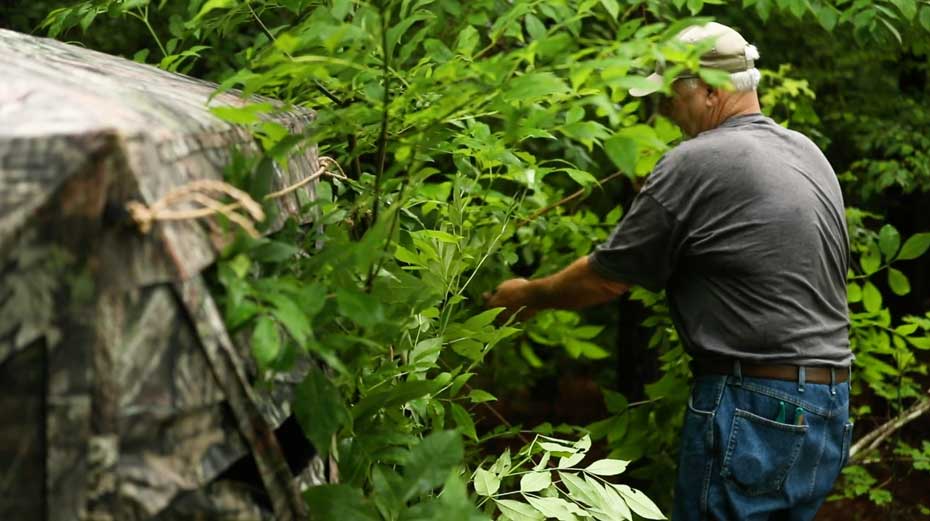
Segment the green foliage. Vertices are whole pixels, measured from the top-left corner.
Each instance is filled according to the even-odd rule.
[[[893,324],[893,318],[875,281],[884,272],[884,282],[895,295],[905,295],[911,291],[908,277],[899,269],[892,267],[892,263],[917,258],[930,248],[930,233],[914,234],[902,243],[900,234],[891,224],[885,224],[878,233],[865,227],[863,223],[871,215],[852,208],[847,210],[847,218],[850,228],[851,251],[854,257],[858,254],[858,267],[851,270],[848,283],[851,329],[850,340],[857,357],[856,363],[861,380],[854,383],[860,393],[863,382],[880,396],[892,402],[902,398],[914,398],[923,394],[917,375],[927,375],[927,365],[916,356],[915,350],[930,350],[930,313],[926,317],[908,316],[901,317],[898,324]]]
[[[885,54],[902,45],[919,56],[930,25],[930,7],[914,1],[848,2],[745,0],[737,8],[719,1],[513,0],[384,0],[379,2],[287,0],[85,0],[51,10],[42,27],[58,38],[105,24],[131,24],[133,36],[118,52],[168,69],[216,79],[223,87],[283,99],[283,108],[260,102],[238,109],[213,109],[218,117],[253,129],[268,158],[246,158],[227,177],[261,199],[270,163],[309,141],[343,165],[350,179],[319,185],[318,199],[304,208],[320,226],[302,228],[291,222],[269,239],[236,238],[216,268],[216,286],[229,330],[249,343],[265,386],[305,356],[314,364],[297,389],[292,408],[316,449],[336,459],[343,484],[310,488],[305,494],[316,519],[527,519],[587,517],[598,519],[662,516],[643,493],[604,479],[630,467],[630,475],[651,482],[650,496],[668,505],[682,411],[687,398],[688,359],[673,327],[663,295],[635,289],[631,298],[649,309],[650,346],[660,360],[661,378],[645,387],[646,400],[631,405],[624,396],[604,389],[608,418],[566,431],[589,433],[577,443],[538,435],[512,459],[506,451],[485,469],[485,441],[519,434],[519,427],[491,429],[478,413],[494,406],[494,395],[558,370],[563,358],[605,361],[617,328],[571,312],[543,312],[522,329],[495,321],[499,310],[482,310],[480,294],[514,273],[549,275],[602,241],[622,215],[615,176],[637,185],[681,133],[628,93],[659,61],[667,63],[666,88],[678,71],[698,69],[698,53],[665,41],[700,14],[735,9],[741,23],[770,20],[793,44],[768,47],[794,50],[798,33],[819,45],[792,65],[766,61],[763,110],[782,124],[803,130],[822,146],[850,143],[853,158],[839,168],[846,187],[871,209],[884,190],[927,193],[927,112],[923,100],[872,102],[891,89]],[[930,348],[930,317],[895,313],[889,301],[914,291],[912,263],[930,248],[930,233],[904,236],[879,214],[851,208],[848,212],[853,259],[849,288],[852,346],[858,358],[854,392],[874,394],[896,407],[919,393],[927,368],[919,352]],[[892,498],[863,467],[846,468],[844,497],[866,495],[879,504]],[[293,136],[265,116],[290,106],[312,107],[317,115],[305,135]],[[592,441],[601,444],[608,457],[580,468]],[[495,389],[472,388],[472,378],[494,370]],[[847,84],[861,86],[862,97],[843,99]]]
[[[496,511],[512,520],[575,519],[579,516],[604,521],[632,518],[632,512],[646,519],[665,519],[658,507],[643,493],[626,485],[613,483],[605,478],[618,475],[625,471],[630,462],[616,459],[603,459],[581,466],[591,446],[591,438],[587,435],[575,442],[538,434],[512,458],[508,449],[487,470],[479,465],[471,478],[477,495],[482,498],[479,503],[489,513]]]
[[[863,466],[855,465],[846,467],[842,471],[843,486],[842,489],[842,495],[831,496],[830,499],[849,498],[864,496],[877,505],[880,506],[890,503],[893,499],[891,492],[881,486],[875,486],[878,480],[870,474]]]

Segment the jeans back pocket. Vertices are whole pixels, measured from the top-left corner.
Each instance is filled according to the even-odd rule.
[[[770,420],[740,409],[735,409],[730,433],[722,466],[721,475],[726,479],[736,484],[741,490],[750,495],[761,495],[771,493],[781,489],[788,474],[797,461],[809,425],[793,425]]]

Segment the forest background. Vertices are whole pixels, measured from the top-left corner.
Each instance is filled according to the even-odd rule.
[[[268,191],[268,164],[311,142],[340,164],[348,178],[321,184],[317,203],[308,208],[324,226],[302,229],[295,224],[259,241],[241,234],[218,263],[213,277],[229,329],[249,343],[262,373],[255,385],[267,386],[300,355],[320,362],[300,386],[293,407],[306,435],[318,451],[338,461],[340,484],[318,487],[305,494],[315,519],[510,519],[659,517],[670,509],[678,436],[688,392],[688,360],[671,325],[663,295],[636,289],[627,299],[582,313],[551,310],[523,324],[496,322],[497,311],[483,309],[481,295],[506,277],[549,275],[605,239],[660,156],[682,138],[673,124],[656,115],[652,102],[627,96],[660,61],[672,64],[667,77],[698,66],[698,51],[669,43],[669,38],[690,22],[713,19],[739,29],[761,52],[763,111],[781,124],[806,133],[824,150],[843,183],[853,258],[849,276],[855,430],[853,457],[819,519],[913,519],[930,517],[930,421],[926,412],[930,339],[930,168],[930,2],[923,0],[856,1],[786,0],[701,1],[541,0],[332,0],[32,0],[1,7],[0,24],[14,30],[53,37],[314,110],[317,118],[306,134],[294,136],[264,116],[281,108],[269,103],[215,111],[220,118],[252,127],[265,152],[261,157],[244,158],[228,169],[227,178],[259,199]],[[718,73],[700,71],[711,84],[726,82]],[[883,430],[888,421],[904,417],[914,422]]]

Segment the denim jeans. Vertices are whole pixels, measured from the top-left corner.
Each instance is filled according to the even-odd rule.
[[[812,520],[847,460],[852,431],[848,413],[849,384],[815,384],[804,382],[721,375],[698,376],[691,391],[682,432],[673,521],[712,520],[717,521]]]

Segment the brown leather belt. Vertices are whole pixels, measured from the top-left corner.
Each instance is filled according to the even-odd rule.
[[[751,377],[795,381],[799,380],[799,366],[786,364],[757,364],[740,362],[740,372],[743,377]],[[826,384],[831,384],[831,368],[834,373],[833,383],[845,382],[849,376],[849,371],[847,367],[812,366],[805,366],[804,382]],[[692,367],[694,374],[717,374],[734,375],[734,364],[732,360],[695,360]]]

